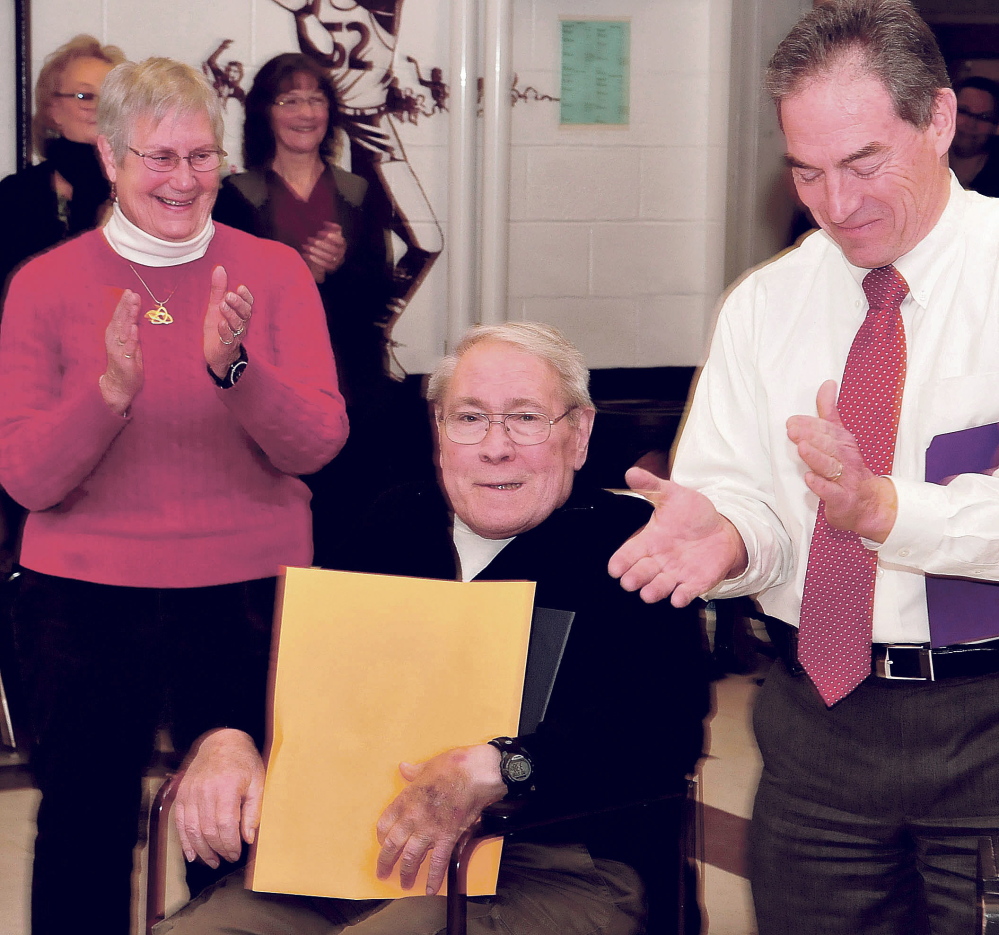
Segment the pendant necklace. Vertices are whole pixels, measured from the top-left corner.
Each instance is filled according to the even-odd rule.
[[[145,313],[144,317],[149,320],[152,324],[159,325],[170,325],[174,320],[166,308],[166,304],[170,301],[176,291],[176,287],[171,292],[164,301],[157,300],[149,287],[131,263],[128,264],[146,290],[149,294],[156,306]]]

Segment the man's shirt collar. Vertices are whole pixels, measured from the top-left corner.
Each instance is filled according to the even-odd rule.
[[[954,174],[950,172],[950,188],[947,205],[934,227],[911,251],[896,260],[893,264],[909,286],[909,298],[925,310],[933,287],[940,276],[953,261],[950,248],[957,240],[963,228],[968,201],[968,194],[961,186]],[[847,262],[847,268],[860,286],[870,269],[855,266]]]

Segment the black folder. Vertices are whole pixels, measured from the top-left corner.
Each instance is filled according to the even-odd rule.
[[[518,733],[522,735],[533,733],[544,717],[575,613],[573,612],[540,607],[536,607],[533,615],[526,667],[520,719]]]

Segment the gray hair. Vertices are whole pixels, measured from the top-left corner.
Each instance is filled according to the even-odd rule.
[[[187,116],[206,112],[217,144],[221,150],[224,130],[222,107],[217,95],[201,73],[190,66],[167,58],[150,58],[140,63],[126,63],[119,65],[109,73],[103,85],[97,113],[98,132],[107,139],[116,162],[121,165],[130,142],[130,136],[138,120],[147,118],[158,124],[171,110]]]
[[[74,37],[47,56],[38,76],[35,88],[35,110],[32,121],[32,139],[37,154],[43,155],[47,139],[60,136],[58,129],[52,125],[49,115],[49,111],[53,98],[58,92],[63,73],[73,60],[84,58],[93,58],[113,66],[125,61],[125,56],[120,48],[110,45],[103,46],[95,37],[85,34],[81,34]]]
[[[779,45],[766,69],[765,88],[777,105],[779,117],[782,100],[797,91],[803,81],[827,72],[833,67],[856,55],[865,71],[880,80],[892,100],[896,115],[919,129],[925,129],[930,123],[939,90],[951,87],[944,60],[932,32],[908,0],[826,0],[802,18]]]
[[[556,372],[566,405],[581,409],[593,407],[588,387],[589,372],[582,354],[559,330],[548,324],[525,321],[512,321],[500,324],[475,326],[464,335],[453,354],[444,357],[430,376],[427,388],[427,398],[435,407],[440,405],[447,391],[456,366],[461,357],[474,346],[485,341],[493,341],[510,345],[550,364]],[[574,424],[578,418],[575,411],[568,418]]]

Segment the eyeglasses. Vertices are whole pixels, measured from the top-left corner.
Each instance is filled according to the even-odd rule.
[[[140,157],[148,168],[157,172],[166,172],[174,170],[179,166],[181,161],[187,161],[193,170],[201,172],[217,170],[222,164],[223,158],[228,155],[224,150],[202,150],[193,152],[186,156],[182,156],[172,151],[160,151],[149,153],[142,153],[129,146],[129,151]]]
[[[969,119],[992,126],[999,124],[999,120],[992,113],[976,113],[959,106],[957,109],[957,113]]]
[[[74,98],[81,102],[91,103],[96,102],[99,98],[99,94],[92,92],[77,92],[73,93],[65,92],[54,92],[53,96],[61,98]]]
[[[442,420],[447,438],[456,444],[467,445],[477,444],[485,439],[491,425],[501,423],[514,443],[523,446],[539,445],[550,437],[552,427],[563,419],[578,407],[572,406],[554,420],[543,413],[531,412],[498,413],[456,412],[449,414]]]
[[[314,109],[328,109],[329,102],[325,95],[320,94],[316,94],[305,97],[300,97],[291,95],[279,97],[274,102],[276,106],[286,108],[290,110],[304,107],[308,107]]]

